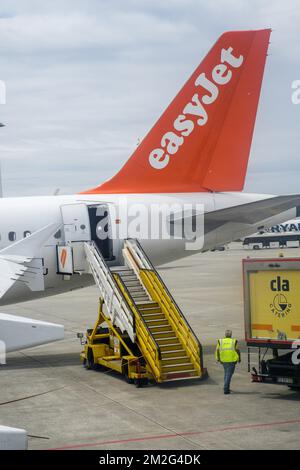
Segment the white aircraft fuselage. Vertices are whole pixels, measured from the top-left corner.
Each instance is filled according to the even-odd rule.
[[[52,236],[43,245],[40,255],[43,259],[45,290],[33,292],[24,284],[16,282],[5,294],[0,301],[1,305],[13,303],[56,294],[87,286],[93,283],[93,277],[89,274],[75,274],[69,277],[58,274],[56,246],[72,239],[68,233],[68,225],[64,219],[64,207],[72,210],[76,233],[74,241],[87,241],[94,238],[90,233],[89,220],[85,215],[87,207],[104,204],[110,209],[126,201],[128,212],[139,203],[150,210],[153,205],[158,208],[166,204],[193,204],[203,204],[205,214],[269,198],[273,196],[256,194],[238,193],[180,193],[178,194],[140,194],[124,195],[102,194],[96,195],[82,194],[66,196],[46,196],[40,197],[6,198],[0,199],[0,233],[1,237],[0,244],[1,250],[19,241],[50,224],[57,224],[56,237]],[[247,224],[228,224],[218,229],[209,231],[204,238],[204,245],[200,249],[186,250],[186,239],[141,239],[142,244],[154,264],[161,264],[190,255],[200,251],[204,251],[246,235],[253,233],[253,229],[258,227]],[[117,265],[123,240],[119,238],[111,240],[112,254]],[[290,209],[285,216],[281,214],[266,220],[266,226],[270,226],[295,214],[295,209]],[[125,222],[110,217],[110,226]]]

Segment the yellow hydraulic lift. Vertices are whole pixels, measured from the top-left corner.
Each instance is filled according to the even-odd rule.
[[[100,299],[98,318],[93,329],[88,330],[84,342],[84,348],[81,355],[84,365],[89,369],[102,366],[120,373],[126,377],[128,381],[139,386],[146,384],[149,380],[159,383],[176,380],[199,379],[207,377],[207,372],[203,365],[202,346],[159,275],[136,240],[129,239],[124,241],[123,256],[124,262],[122,266],[108,268],[96,247],[91,243],[86,246],[87,257],[91,266],[91,270],[97,283],[103,294]],[[104,272],[108,287],[103,288],[104,281],[99,270],[99,265]]]
[[[129,383],[134,383],[138,386],[146,384],[152,375],[150,370],[147,366],[147,364],[138,348],[127,336],[129,335],[123,334],[114,327],[110,320],[103,312],[103,299],[99,300],[99,312],[98,317],[93,329],[87,332],[85,345],[81,355],[83,362],[87,369],[93,369],[102,366],[120,373],[126,377]]]

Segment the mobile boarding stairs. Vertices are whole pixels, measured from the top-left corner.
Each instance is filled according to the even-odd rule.
[[[102,366],[119,372],[127,377],[128,381],[140,386],[151,380],[160,383],[179,380],[204,378],[207,374],[203,366],[202,348],[196,336],[159,275],[136,239],[126,239],[122,251],[123,265],[109,267],[94,242],[85,242],[84,247],[89,267],[100,292],[100,302],[98,318],[93,329],[88,330],[84,341],[82,333],[78,335],[82,340],[84,347],[81,358],[88,369]]]

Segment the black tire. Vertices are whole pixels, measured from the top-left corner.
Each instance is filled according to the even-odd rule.
[[[290,390],[300,392],[300,385],[296,386],[298,385],[289,385],[288,387]]]
[[[134,384],[134,379],[130,378],[126,373],[125,377],[128,384]]]
[[[130,378],[129,375],[128,369],[128,365],[126,362],[123,369],[123,373],[125,377],[126,381],[128,384],[132,384],[134,383],[134,379]]]
[[[86,364],[86,369],[89,370],[93,370],[95,367],[93,352],[91,348],[89,348],[87,353]]]
[[[144,378],[145,379],[135,379],[134,382],[137,388],[140,388],[148,384],[148,379]]]

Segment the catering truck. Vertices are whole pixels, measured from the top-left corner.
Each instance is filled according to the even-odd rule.
[[[276,259],[248,258],[243,260],[244,298],[245,332],[245,337],[248,350],[248,370],[252,375],[252,382],[285,384],[294,389],[300,390],[300,258],[285,258],[281,257]]]

